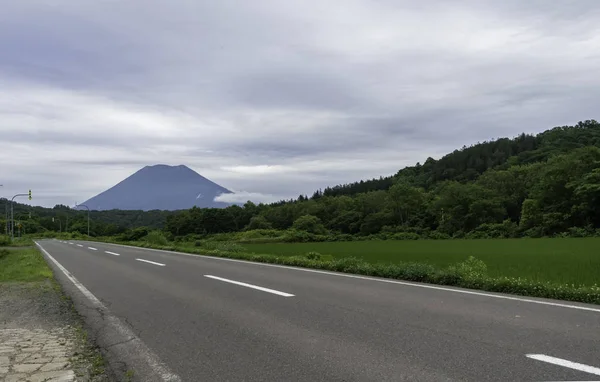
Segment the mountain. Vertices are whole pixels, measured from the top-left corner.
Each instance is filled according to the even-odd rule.
[[[110,210],[114,209],[127,210],[175,210],[188,209],[195,206],[200,207],[222,208],[231,205],[223,202],[215,202],[214,198],[219,195],[232,192],[225,188],[205,178],[185,165],[173,166],[159,164],[152,166],[146,166],[111,188],[82,203],[92,210]]]

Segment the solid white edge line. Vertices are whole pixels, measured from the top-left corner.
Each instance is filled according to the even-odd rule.
[[[209,275],[204,275],[205,277],[225,282],[246,287],[258,290],[265,292],[274,294],[285,297],[292,297],[295,295],[288,293],[279,291],[250,284],[245,283],[236,281],[215,276]]]
[[[587,365],[570,361],[563,359],[545,355],[543,354],[527,354],[526,357],[536,360],[568,368],[591,374],[598,375],[600,376],[600,368],[594,367]]]
[[[117,256],[120,256],[120,254],[113,252],[109,251],[105,251],[105,253]]]
[[[338,273],[327,271],[273,264],[254,262],[243,260],[224,258],[206,255],[192,254],[174,251],[153,249],[120,244],[108,243],[103,243],[105,244],[141,250],[168,253],[198,258],[207,258],[222,261],[228,261],[249,264],[257,266],[272,267],[334,276],[358,279],[386,283],[429,289],[494,298],[550,306],[600,313],[600,308],[592,308],[590,307],[536,300],[519,297],[507,296],[469,290],[455,289],[448,287],[425,284],[419,284],[410,282],[356,275],[352,274]]]
[[[97,248],[92,247],[88,247],[88,249],[92,250],[97,251]]]
[[[165,264],[161,263],[155,262],[148,260],[137,258],[135,260],[148,263],[160,266],[165,266]]]
[[[126,326],[104,306],[98,298],[94,295],[82,284],[65,268],[55,259],[36,241],[35,243],[48,259],[54,263],[85,297],[89,299],[96,308],[103,311],[103,317],[111,323],[124,338],[131,338],[128,342],[134,347],[138,354],[142,355],[147,364],[151,367],[155,375],[159,376],[164,382],[180,382],[181,378],[170,370],[150,348],[130,329]]]

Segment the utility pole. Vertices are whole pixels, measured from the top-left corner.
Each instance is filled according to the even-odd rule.
[[[89,239],[90,233],[89,235],[90,229],[90,222],[89,218],[90,210],[88,206],[80,204],[76,204],[76,207],[84,207],[86,208],[88,213],[87,216],[87,235]]]
[[[29,200],[33,199],[32,198],[31,190],[30,189],[28,194],[22,193],[24,194],[17,194],[12,197],[11,202],[11,240],[14,240],[14,199],[19,196],[28,196]]]

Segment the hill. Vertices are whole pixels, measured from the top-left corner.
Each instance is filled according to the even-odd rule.
[[[116,209],[121,210],[140,210],[144,211],[157,210],[164,210],[169,211],[187,209],[197,206],[203,208],[209,207],[214,208],[222,208],[230,205],[226,203],[215,202],[214,198],[220,194],[232,192],[225,188],[207,179],[184,165],[172,166],[159,164],[152,166],[146,166],[109,189],[93,197],[81,204],[87,205],[91,210],[103,211]]]
[[[167,217],[167,229],[173,234],[232,232],[245,228],[274,228],[279,230],[308,225],[313,232],[334,232],[351,235],[381,235],[387,237],[534,237],[564,235],[588,235],[600,230],[600,124],[593,119],[570,126],[557,127],[536,135],[521,135],[512,139],[504,138],[459,149],[437,160],[429,158],[422,164],[404,168],[393,176],[331,187],[317,191],[309,198],[305,196],[268,205],[255,205],[248,202],[244,207],[234,206],[219,211],[213,209],[182,211]]]

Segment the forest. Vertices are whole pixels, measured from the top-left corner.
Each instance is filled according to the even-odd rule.
[[[178,211],[92,211],[90,232],[94,236],[127,235],[137,228],[163,229],[168,236],[206,235],[253,230],[290,230],[307,234],[297,236],[298,241],[353,240],[370,237],[398,239],[555,237],[560,236],[597,236],[600,232],[600,124],[594,120],[586,120],[571,126],[556,127],[536,135],[522,134],[512,139],[503,138],[458,149],[437,160],[432,158],[403,169],[388,177],[329,187],[314,192],[312,196],[301,195],[294,199],[268,204],[247,203],[222,209],[193,209]],[[26,233],[50,231],[87,232],[87,211],[76,211],[61,205],[52,208],[32,207],[15,203],[15,218]]]

